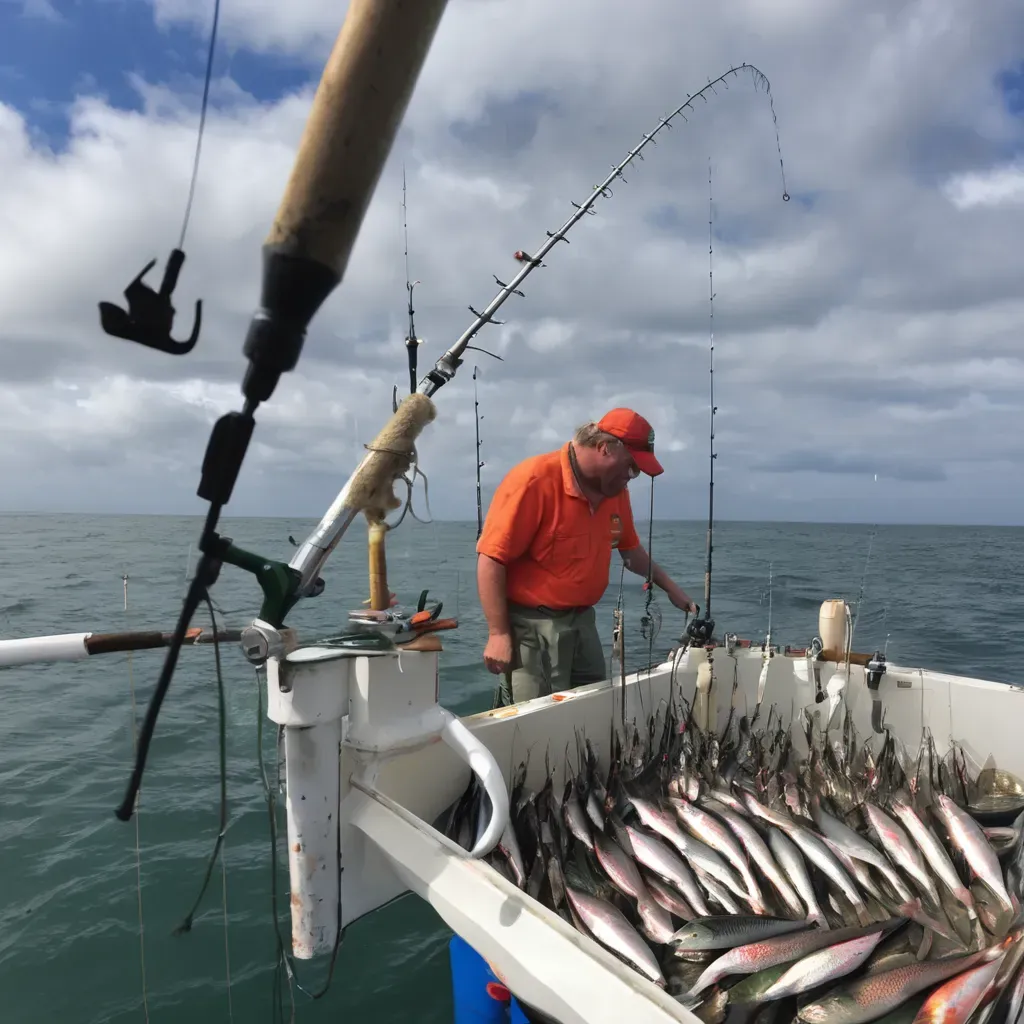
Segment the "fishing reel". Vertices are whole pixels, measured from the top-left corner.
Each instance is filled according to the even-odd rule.
[[[687,626],[684,634],[691,644],[703,646],[711,642],[713,637],[715,622],[708,618],[700,618],[700,608],[698,604],[696,616]]]

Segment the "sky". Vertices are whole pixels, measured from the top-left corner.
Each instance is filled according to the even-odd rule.
[[[741,74],[660,139],[524,284],[477,340],[502,360],[471,351],[456,380],[436,394],[438,415],[419,443],[435,519],[474,519],[473,364],[479,365],[484,501],[515,461],[559,446],[578,425],[625,404],[649,418],[666,472],[654,485],[657,518],[706,516],[709,457],[709,164],[712,176],[716,434],[715,509],[721,519],[1024,525],[1024,5],[1008,0],[733,0],[730,4],[588,0],[450,0],[369,209],[344,280],[314,318],[299,365],[258,412],[255,436],[227,514],[320,517],[388,416],[394,384],[407,387],[401,174],[407,173],[409,253],[422,372],[444,351],[517,268],[515,249],[536,250],[646,131],[711,79],[746,61],[769,78],[790,201],[785,203],[775,128],[766,93]],[[0,510],[199,513],[198,473],[213,420],[241,404],[242,342],[260,291],[260,249],[281,197],[320,73],[347,7],[327,0],[223,0],[198,184],[175,301],[175,336],[189,334],[195,299],[204,301],[203,333],[191,355],[174,358],[103,334],[96,303],[123,302],[123,288],[151,258],[154,287],[179,234],[195,146],[213,0],[0,0]],[[645,478],[630,487],[638,520],[650,502]]]

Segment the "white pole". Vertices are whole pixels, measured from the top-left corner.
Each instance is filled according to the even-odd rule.
[[[86,642],[92,633],[71,633],[64,634],[0,640],[0,668],[19,666],[33,663],[75,661],[82,660],[89,656]]]

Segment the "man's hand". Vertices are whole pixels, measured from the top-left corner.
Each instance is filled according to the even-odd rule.
[[[489,671],[494,674],[502,674],[508,671],[512,663],[513,649],[512,638],[510,634],[500,633],[489,635],[483,654],[484,661]]]
[[[698,609],[696,604],[685,592],[677,587],[668,593],[669,600],[677,608],[691,614],[696,614]]]

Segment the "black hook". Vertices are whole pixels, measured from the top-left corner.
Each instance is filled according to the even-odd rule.
[[[184,355],[191,351],[197,341],[201,323],[202,300],[196,300],[195,320],[191,334],[186,341],[179,342],[171,338],[170,333],[175,312],[170,300],[185,258],[183,250],[173,249],[169,258],[159,292],[153,290],[141,280],[157,261],[150,261],[124,291],[128,306],[127,311],[111,303],[99,302],[101,325],[104,331],[112,336],[135,342],[174,355]]]

